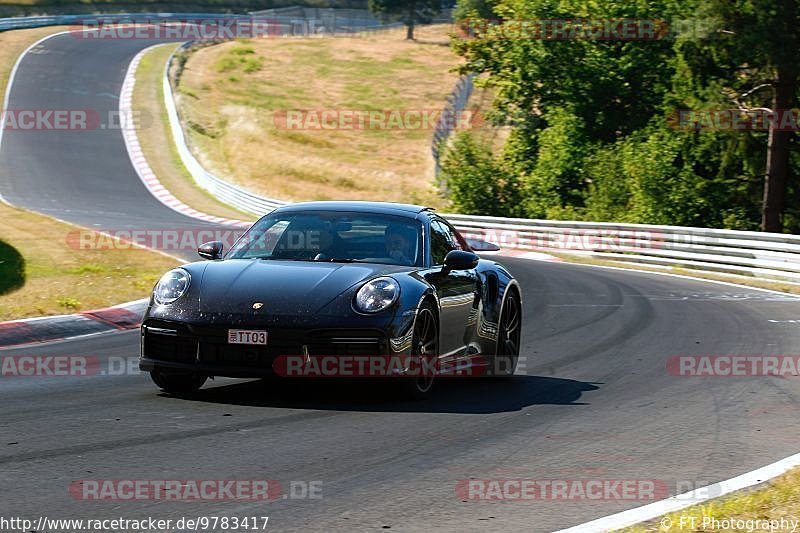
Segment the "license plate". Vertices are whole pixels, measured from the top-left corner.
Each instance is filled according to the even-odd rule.
[[[228,344],[235,344],[258,345],[267,345],[267,332],[263,330],[247,330],[229,329],[228,334]]]

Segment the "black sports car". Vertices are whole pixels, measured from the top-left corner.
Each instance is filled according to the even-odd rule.
[[[184,393],[199,389],[209,376],[262,377],[319,367],[320,358],[326,358],[325,375],[347,376],[360,360],[360,375],[388,375],[414,396],[425,396],[437,376],[458,374],[512,376],[519,355],[521,323],[521,294],[516,280],[501,264],[477,256],[475,252],[499,249],[482,241],[466,241],[453,226],[430,209],[412,205],[372,202],[309,202],[280,207],[259,220],[224,255],[221,242],[205,243],[198,251],[205,260],[168,271],[156,285],[142,323],[140,369],[149,371],[155,384],[171,393]],[[337,358],[348,365],[336,365]]]

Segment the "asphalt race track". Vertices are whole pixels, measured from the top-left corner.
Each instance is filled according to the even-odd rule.
[[[729,478],[795,453],[800,426],[800,384],[797,379],[772,377],[684,377],[667,372],[670,356],[800,354],[800,323],[780,322],[798,319],[800,299],[756,290],[658,275],[508,258],[502,260],[520,280],[524,303],[523,366],[516,377],[506,383],[481,379],[440,382],[435,396],[428,402],[400,402],[382,385],[345,386],[318,382],[282,383],[220,379],[209,383],[195,398],[181,399],[159,393],[145,374],[118,372],[82,377],[4,377],[0,383],[0,515],[32,518],[173,518],[207,516],[269,516],[269,529],[278,531],[335,530],[551,531],[650,502],[614,498],[603,500],[465,501],[455,493],[460,481],[472,479],[603,480],[653,480],[670,494]],[[13,203],[85,225],[198,224],[168,210],[148,195],[131,168],[118,132],[6,134],[0,154],[0,191]],[[12,94],[12,108],[75,107],[115,108],[117,92],[128,62],[145,41],[83,41],[68,36],[55,38],[24,60]],[[276,480],[287,497],[260,503],[201,501],[86,501],[69,494],[71,482],[103,479]],[[102,370],[138,356],[137,331],[3,350],[0,356],[80,355],[97,359]],[[322,498],[304,498],[290,489],[314,482]]]

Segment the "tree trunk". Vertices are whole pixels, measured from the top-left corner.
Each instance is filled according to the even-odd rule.
[[[414,31],[416,12],[416,2],[411,2],[409,6],[407,25],[407,29],[406,40],[414,40]]]
[[[774,121],[770,126],[768,140],[768,145],[762,211],[762,219],[761,230],[767,232],[783,232],[783,214],[788,181],[790,142],[794,132],[790,130],[783,131],[775,128]],[[797,80],[797,75],[792,67],[779,67],[773,101],[773,109],[777,114],[779,123],[783,114],[790,112],[793,106]]]

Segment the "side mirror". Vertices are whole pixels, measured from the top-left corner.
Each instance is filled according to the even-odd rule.
[[[478,252],[490,252],[499,251],[501,248],[496,244],[485,241],[478,239],[474,239],[466,238],[467,242],[472,250]]]
[[[480,258],[475,254],[471,252],[460,250],[451,250],[446,256],[444,260],[443,271],[462,270],[467,270],[475,268],[478,264]]]
[[[216,260],[222,258],[223,244],[221,241],[212,241],[202,244],[198,249],[198,255],[205,259],[212,260]]]

